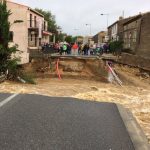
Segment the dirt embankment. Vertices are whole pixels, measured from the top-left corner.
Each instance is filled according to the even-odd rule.
[[[78,59],[74,58],[70,59],[66,58],[61,58],[59,62],[59,71],[62,77],[67,79],[70,78],[79,79],[77,78],[100,80],[104,82],[106,82],[107,70],[107,68],[104,61],[103,60],[95,59]],[[38,78],[57,77],[57,68],[56,70],[57,59],[50,60],[46,59],[43,60],[39,59],[34,59],[36,60],[32,60],[32,61],[30,64],[24,65],[24,70],[22,70],[28,74],[31,74]]]
[[[128,66],[123,66],[115,65],[116,72],[120,75],[120,77],[123,82],[123,88],[116,84],[116,85],[103,82],[102,77],[101,80],[95,80],[95,76],[99,70],[91,71],[90,67],[92,67],[89,62],[86,69],[83,65],[83,69],[80,69],[85,71],[80,71],[74,73],[78,75],[77,76],[73,76],[69,78],[64,77],[65,74],[63,69],[62,72],[62,81],[57,78],[50,78],[50,73],[46,76],[44,72],[41,80],[41,78],[36,79],[37,85],[32,85],[10,82],[5,82],[1,84],[0,88],[0,92],[10,93],[14,93],[18,92],[23,93],[38,94],[50,96],[56,96],[60,97],[60,96],[80,98],[80,99],[93,101],[104,102],[110,102],[122,104],[122,105],[130,110],[136,118],[149,140],[150,143],[150,84],[150,78],[145,78],[140,75],[139,69],[127,67]],[[100,74],[101,77],[103,72],[106,78],[108,76],[102,71],[103,69],[101,69]],[[82,75],[84,72],[84,76],[78,76],[79,74]],[[85,77],[90,75],[90,79]],[[57,77],[55,72],[52,73]],[[102,67],[105,70],[105,65]],[[73,75],[73,72],[69,73]],[[98,66],[99,67],[100,64],[97,64]]]

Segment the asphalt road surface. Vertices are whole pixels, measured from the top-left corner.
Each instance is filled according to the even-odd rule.
[[[71,98],[60,98],[48,97],[36,95],[18,95],[11,100],[0,107],[0,150],[134,150],[133,145],[117,108],[116,104],[101,103],[95,102],[81,101]],[[0,94],[0,103],[11,95],[8,94]]]
[[[8,97],[12,95],[10,94],[0,94],[0,102],[7,98]]]

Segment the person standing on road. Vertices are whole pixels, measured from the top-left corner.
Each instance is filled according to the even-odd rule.
[[[81,55],[84,55],[84,44],[82,44],[81,47]]]
[[[91,44],[89,50],[88,55],[93,55],[94,51],[94,45]]]
[[[63,55],[66,55],[67,51],[67,44],[63,44]]]
[[[108,51],[109,47],[107,43],[106,43],[103,45],[104,53],[108,53],[109,49]]]
[[[72,47],[72,55],[78,55],[78,46],[75,42],[74,45]]]
[[[89,46],[90,45],[86,44],[83,49],[84,53],[84,55],[88,55],[89,47]]]
[[[71,44],[68,43],[67,46],[67,54],[71,54]]]

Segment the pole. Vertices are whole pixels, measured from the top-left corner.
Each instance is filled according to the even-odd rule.
[[[103,17],[104,15],[107,16],[107,29],[109,25],[109,14],[101,14]]]
[[[91,32],[92,29],[91,24],[90,25],[90,37],[91,35],[92,30]]]
[[[90,26],[90,35],[91,37],[92,29],[92,25],[90,24],[86,24],[86,26]]]
[[[107,14],[107,28],[108,30],[109,22],[109,14]]]
[[[123,10],[122,15],[123,19],[125,15],[125,11]]]

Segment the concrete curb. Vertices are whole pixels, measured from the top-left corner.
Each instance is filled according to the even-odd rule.
[[[131,112],[129,112],[129,110],[124,108],[124,107],[119,104],[117,104],[117,106],[123,121],[126,127],[130,137],[133,143],[135,150],[150,150],[150,144],[148,144],[148,141],[145,135],[140,126],[137,122],[135,118],[133,116]]]

